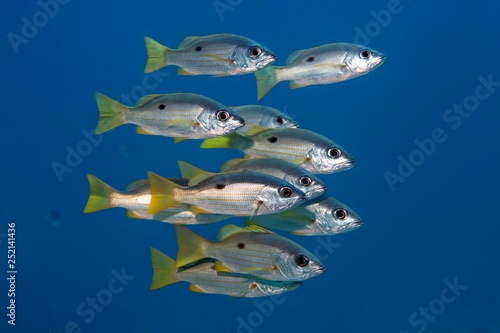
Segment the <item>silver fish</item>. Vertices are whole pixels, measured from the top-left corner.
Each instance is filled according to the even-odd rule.
[[[220,272],[215,271],[215,261],[203,261],[187,268],[175,268],[175,261],[156,249],[150,248],[153,268],[153,276],[151,289],[154,290],[179,281],[190,282],[189,290],[202,293],[228,295],[234,297],[242,297],[249,298],[269,296],[280,294],[296,289],[302,284],[302,282],[276,281],[270,281],[257,278],[249,275]]]
[[[331,196],[324,195],[315,199],[308,201],[297,207],[291,209],[285,212],[263,216],[256,216],[246,221],[246,226],[257,225],[267,228],[283,230],[295,235],[308,236],[335,235],[351,231],[356,229],[362,226],[362,220],[359,215],[346,205]]]
[[[128,107],[100,93],[96,93],[96,100],[98,105],[100,116],[95,133],[102,133],[123,124],[129,123],[138,125],[137,133],[141,134],[158,135],[174,137],[179,141],[186,139],[196,139],[220,136],[231,132],[245,125],[244,120],[229,108],[220,103],[205,96],[189,93],[182,93],[147,95],[138,100],[136,107]]]
[[[248,156],[254,158],[275,158],[285,160],[298,165],[310,172],[315,173],[331,173],[346,170],[352,168],[355,162],[351,155],[340,146],[329,139],[309,130],[298,128],[268,129],[254,128],[243,135],[236,132],[225,136],[207,139],[203,141],[200,147],[205,148],[230,148],[237,149],[244,152]]]
[[[182,187],[149,171],[148,176],[151,185],[152,195],[148,212],[152,214],[180,204],[190,204],[194,213],[219,214],[241,216],[248,216],[268,214],[285,210],[297,205],[305,199],[305,195],[291,184],[272,176],[260,173],[244,172],[219,174],[203,179],[188,187]]]
[[[218,34],[206,36],[194,36],[186,37],[179,45],[177,49],[171,49],[159,43],[148,37],[144,37],[148,54],[148,58],[144,73],[148,73],[169,65],[173,65],[178,66],[178,74],[183,75],[206,75],[223,76],[244,74],[254,72],[267,66],[275,61],[276,57],[269,49],[254,41],[242,36],[230,34]]]
[[[201,214],[193,213],[189,205],[180,205],[152,214],[147,213],[151,197],[151,190],[148,180],[138,180],[128,185],[126,191],[122,192],[111,187],[92,175],[88,174],[87,177],[89,182],[90,192],[89,198],[84,210],[85,214],[105,209],[118,207],[127,209],[127,216],[131,218],[151,219],[163,222],[178,224],[203,224],[221,221],[230,217],[229,215],[207,214]],[[180,178],[170,178],[171,181],[177,184],[187,186],[189,180]]]
[[[255,73],[257,79],[258,97],[259,101],[273,87],[278,83],[282,81],[292,81],[290,85],[292,89],[311,85],[335,83],[355,78],[368,73],[381,65],[387,57],[381,53],[367,47],[359,45],[347,43],[335,43],[320,46],[304,50],[295,51],[287,57],[285,66],[269,66]]]
[[[179,249],[175,266],[180,267],[195,262],[204,258],[212,258],[216,260],[215,269],[220,272],[226,272],[248,274],[267,280],[280,281],[302,281],[316,276],[324,272],[324,266],[314,255],[298,244],[279,235],[259,227],[254,226],[245,228],[241,228],[230,224],[220,229],[217,236],[218,242],[211,242],[196,234],[186,228],[179,225],[175,226]]]
[[[280,159],[272,158],[261,158],[257,159],[233,159],[226,162],[221,168],[220,172],[226,172],[249,171],[260,172],[274,176],[284,180],[296,187],[304,193],[307,199],[315,198],[325,192],[326,186],[319,178],[300,166]]]
[[[253,127],[257,126],[269,128],[294,128],[299,127],[297,122],[289,116],[278,110],[269,106],[255,105],[245,105],[241,106],[232,107],[230,108],[245,120],[245,125],[237,130],[238,132],[243,134]]]

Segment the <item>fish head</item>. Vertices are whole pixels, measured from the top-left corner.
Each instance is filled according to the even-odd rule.
[[[354,166],[355,162],[354,158],[344,149],[336,143],[331,141],[327,142],[318,142],[312,147],[308,154],[311,163],[312,163],[315,173],[332,173],[350,169]]]
[[[360,75],[367,73],[382,65],[386,58],[385,55],[372,49],[359,45],[352,44],[346,52],[346,56],[345,60],[346,64],[351,71]]]
[[[233,60],[240,69],[244,72],[254,72],[260,70],[276,61],[277,56],[267,48],[257,43],[250,41],[237,46],[234,50],[232,57]]]
[[[269,112],[263,113],[259,126],[271,128],[298,128],[298,123],[290,117],[277,110],[273,108],[273,110]]]
[[[305,194],[294,186],[284,181],[280,181],[272,185],[267,185],[263,187],[260,196],[262,203],[255,214],[266,214],[284,211],[299,204],[305,200]]]
[[[197,123],[202,127],[205,132],[210,133],[211,136],[221,136],[229,133],[234,131],[239,128],[245,125],[244,119],[236,113],[227,107],[222,106],[217,108],[206,108],[201,111],[197,119]]]
[[[318,258],[301,246],[291,241],[290,241],[285,244],[281,244],[280,255],[279,261],[277,265],[285,279],[289,281],[302,281],[314,277],[323,273],[325,269],[324,266]]]
[[[291,172],[285,175],[284,180],[288,182],[296,187],[305,194],[306,199],[311,199],[316,197],[320,195],[326,191],[326,185],[319,178],[303,169],[297,166],[297,172]]]
[[[348,232],[356,229],[362,226],[362,219],[356,212],[346,205],[334,198],[325,196],[325,198],[320,200],[315,204],[314,203],[313,213],[316,225],[324,234],[333,235]]]

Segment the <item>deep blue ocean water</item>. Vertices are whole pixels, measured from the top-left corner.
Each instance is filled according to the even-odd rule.
[[[42,0],[3,4],[1,12],[2,96],[1,144],[3,189],[0,193],[0,318],[1,332],[155,332],[260,332],[489,333],[500,332],[499,160],[500,48],[499,4],[493,1],[378,0],[374,1],[270,1],[258,0],[105,2],[92,0],[60,0],[58,7]],[[357,167],[345,172],[321,176],[329,188],[329,193],[350,206],[365,220],[362,229],[330,238],[288,236],[311,250],[323,251],[327,272],[304,283],[302,287],[279,298],[243,299],[189,292],[184,282],[153,291],[149,290],[152,272],[148,247],[155,247],[173,257],[177,248],[173,227],[167,223],[127,218],[121,208],[86,214],[81,213],[88,197],[87,172],[120,189],[150,170],[165,176],[179,177],[176,160],[184,160],[210,171],[217,171],[225,160],[242,155],[233,150],[202,150],[196,140],[173,144],[171,138],[137,135],[129,124],[98,137],[90,135],[99,119],[93,92],[134,100],[146,93],[195,92],[231,105],[256,104],[255,76],[250,75],[216,78],[205,76],[180,76],[169,66],[150,76],[143,73],[146,57],[143,36],[149,36],[173,48],[186,36],[233,33],[251,37],[276,52],[279,66],[290,52],[332,42],[355,42],[365,44],[389,56],[384,64],[368,75],[343,83],[290,90],[287,83],[278,84],[260,103],[282,109],[294,116],[301,126],[336,140],[357,159]],[[9,222],[15,222],[16,265],[15,296],[9,297],[7,254]],[[226,222],[191,229],[210,239]],[[7,323],[10,300],[15,299],[15,326]],[[66,172],[54,171],[63,164]],[[427,144],[421,149],[415,140]],[[241,218],[229,221],[241,225]]]

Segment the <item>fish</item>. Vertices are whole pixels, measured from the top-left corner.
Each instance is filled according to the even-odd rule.
[[[216,260],[215,270],[222,272],[249,274],[263,279],[275,281],[302,281],[319,275],[324,272],[324,265],[314,255],[298,244],[284,237],[263,228],[255,226],[243,228],[230,224],[221,228],[217,235],[217,242],[211,242],[180,225],[175,225],[176,234],[178,242],[178,252],[176,260],[176,267],[181,267],[205,258],[212,258]]]
[[[292,185],[278,178],[265,174],[245,171],[241,172],[218,174],[201,179],[189,186],[184,187],[174,183],[152,172],[148,172],[148,178],[150,182],[152,195],[148,212],[150,214],[173,207],[179,204],[190,204],[194,213],[217,214],[240,216],[250,216],[274,213],[288,209],[301,203],[305,198],[305,194]]]
[[[128,107],[100,93],[95,94],[100,116],[95,130],[95,134],[100,134],[126,123],[137,125],[136,132],[142,134],[167,136],[176,138],[176,143],[185,139],[198,139],[221,136],[236,130],[245,124],[243,119],[228,107],[212,99],[201,95],[189,93],[155,94],[147,95],[139,99],[135,107]]]
[[[245,74],[254,72],[267,66],[276,60],[276,55],[266,47],[246,37],[232,34],[216,34],[207,36],[192,36],[184,38],[179,45],[177,49],[171,49],[157,42],[149,37],[145,37],[145,41],[148,57],[144,72],[149,73],[169,65],[179,66],[177,72],[180,75],[202,75],[225,76]]]
[[[324,195],[304,203],[285,212],[263,216],[256,216],[245,221],[246,226],[257,225],[266,228],[282,230],[294,235],[307,236],[335,235],[355,230],[362,226],[362,220],[360,216],[348,206],[331,196],[324,194]]]
[[[241,150],[247,157],[256,158],[275,158],[284,160],[298,165],[312,173],[322,174],[343,171],[351,168],[355,165],[355,160],[347,151],[337,144],[329,139],[321,135],[309,130],[298,128],[289,128],[271,129],[255,127],[244,135],[234,132],[224,136],[206,139],[201,143],[200,147],[205,148],[231,148]]]
[[[189,205],[180,205],[152,214],[147,213],[149,207],[151,196],[151,191],[149,181],[145,179],[135,181],[128,185],[125,192],[119,191],[108,185],[93,175],[87,174],[90,189],[90,193],[88,201],[84,209],[84,213],[89,213],[116,207],[127,209],[127,216],[132,218],[156,220],[162,222],[177,224],[205,224],[218,222],[231,217],[227,215],[193,213]],[[188,179],[176,178],[170,178],[169,180],[180,185],[188,185]]]
[[[321,84],[329,84],[349,80],[366,74],[377,68],[384,63],[386,56],[379,52],[361,45],[346,43],[332,43],[308,49],[295,51],[287,57],[285,66],[269,66],[255,73],[257,82],[258,100],[265,96],[276,84],[282,81],[291,81],[290,86],[292,89]]]
[[[304,193],[307,200],[314,198],[324,193],[327,189],[325,183],[316,176],[300,166],[281,159],[271,158],[245,159],[232,159],[224,163],[219,172],[226,172],[249,171],[260,172],[274,176],[284,180],[296,187]]]
[[[230,108],[245,120],[245,125],[237,130],[238,132],[243,134],[253,127],[257,126],[269,128],[295,128],[299,127],[298,123],[293,119],[291,117],[276,109],[268,106],[258,105],[244,105],[240,106],[234,106]]]
[[[153,274],[151,290],[155,290],[179,281],[190,282],[189,290],[195,292],[250,298],[278,295],[295,289],[302,285],[302,281],[271,281],[258,278],[250,275],[221,272],[215,271],[215,261],[202,261],[193,265],[188,267],[176,268],[174,260],[155,248],[150,248],[153,270]]]

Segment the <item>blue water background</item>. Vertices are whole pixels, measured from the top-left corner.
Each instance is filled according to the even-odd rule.
[[[391,1],[233,1],[220,17],[212,1],[143,1],[137,2],[69,1],[25,44],[19,44],[17,54],[8,37],[11,32],[21,36],[24,16],[30,20],[42,9],[36,1],[2,3],[1,18],[2,89],[1,146],[0,237],[7,232],[7,222],[16,221],[17,268],[16,291],[16,327],[7,324],[6,238],[0,238],[0,320],[3,332],[241,332],[409,332],[500,332],[499,205],[499,86],[455,129],[442,118],[446,110],[474,95],[480,76],[500,82],[498,2],[492,1],[458,1],[402,0],[388,23],[377,23],[372,12],[386,11]],[[103,135],[87,155],[59,179],[54,171],[54,162],[64,164],[68,153],[89,141],[82,131],[93,131],[99,118],[93,94],[96,90],[114,98],[134,92],[138,98],[145,79],[143,69],[146,59],[143,37],[147,35],[174,48],[185,36],[232,33],[251,37],[276,52],[280,65],[290,52],[332,42],[362,42],[389,56],[385,64],[368,75],[344,83],[291,90],[286,82],[278,85],[260,102],[291,113],[302,127],[313,130],[338,142],[358,160],[355,169],[322,177],[329,187],[329,193],[352,207],[366,222],[360,230],[328,239],[335,244],[325,262],[327,272],[272,303],[269,299],[244,299],[192,293],[183,282],[155,291],[149,291],[152,272],[148,247],[155,247],[174,257],[177,247],[172,225],[126,218],[124,210],[114,209],[83,215],[82,211],[88,196],[87,172],[119,189],[153,171],[165,176],[179,176],[176,160],[183,160],[215,172],[225,160],[242,155],[232,150],[201,150],[197,140],[174,144],[170,138],[138,135],[130,124]],[[257,103],[254,75],[218,78],[178,76],[174,67],[166,67],[151,93],[192,92],[206,95],[229,105]],[[414,141],[428,139],[435,128],[441,128],[447,139],[392,190],[383,173],[398,173],[399,155],[406,159],[417,147]],[[114,271],[135,277],[100,310],[90,312],[87,299],[105,294]],[[438,303],[447,281],[454,282],[467,286],[451,304]],[[440,314],[414,324],[408,318],[432,302]],[[312,251],[322,244],[316,237],[289,237]],[[191,228],[212,239],[223,223]],[[356,27],[369,35],[363,40],[355,39]],[[241,218],[230,221],[242,225]]]

